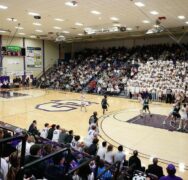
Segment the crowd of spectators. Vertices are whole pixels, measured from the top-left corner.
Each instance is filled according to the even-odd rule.
[[[138,72],[133,78],[128,80],[127,87],[127,94],[131,94],[130,93],[134,96],[138,96],[139,93],[146,91],[150,94],[150,98],[153,100],[165,101],[168,103],[173,103],[176,98],[176,97],[180,95],[185,96],[185,92],[187,87],[188,79],[187,73],[188,69],[188,63],[184,61],[184,62],[177,61],[175,65],[172,60],[167,61],[157,60],[153,60],[151,61],[147,61],[147,63],[140,63],[139,66]]]
[[[107,55],[107,54],[106,50],[91,50],[87,49],[83,52],[79,53],[75,55],[75,59],[72,59],[67,62],[62,62],[56,66],[50,71],[41,78],[39,86],[42,88],[51,88],[60,89],[79,92],[80,91],[84,88],[91,79],[95,77],[100,70],[100,65]]]
[[[172,103],[177,96],[187,96],[187,91],[188,75],[187,77],[188,65],[187,61],[188,56],[185,49],[188,45],[181,45],[185,48],[182,48],[176,44],[170,45],[161,44],[159,45],[135,46],[135,47],[128,49],[124,47],[103,49],[87,49],[81,52],[75,54],[75,58],[67,62],[62,61],[59,65],[55,66],[52,70],[44,75],[40,80],[38,85],[42,88],[51,88],[60,89],[78,92],[82,90],[89,93],[93,93],[115,95],[121,95],[132,98],[137,98],[139,93],[144,93],[149,96],[151,100],[165,101],[168,103]]]
[[[164,176],[163,168],[158,165],[158,158],[153,158],[153,164],[150,164],[147,168],[143,166],[137,150],[134,150],[132,155],[128,157],[129,155],[125,153],[123,146],[120,145],[116,151],[113,146],[105,141],[99,144],[98,122],[97,114],[95,111],[89,119],[88,135],[83,139],[78,135],[74,135],[73,130],[67,131],[59,126],[54,124],[50,126],[47,122],[42,130],[38,130],[36,120],[33,121],[28,130],[29,135],[27,136],[25,156],[25,165],[55,152],[59,151],[62,147],[71,147],[71,155],[66,152],[55,155],[51,158],[32,166],[24,171],[25,178],[36,179],[43,179],[54,180],[67,179],[80,180],[78,179],[94,180],[95,172],[97,176],[101,175],[99,179],[106,180],[111,180],[115,175],[115,169],[117,169],[117,165],[113,167],[113,164],[119,163],[120,172],[119,172],[118,176],[124,179],[141,178],[142,174],[149,177],[154,177],[161,180],[165,179],[169,179],[183,180],[179,177],[175,176],[176,170],[175,166],[172,164],[167,165],[167,171],[168,175]],[[16,178],[20,168],[20,158],[22,143],[16,140],[10,143],[1,144],[1,146],[0,177],[2,176],[4,180],[12,180]],[[7,137],[11,137],[11,134],[6,130],[0,129],[0,140]],[[80,168],[78,167],[96,155],[97,158],[92,160]],[[78,169],[72,176],[67,176],[67,173],[76,168]],[[15,131],[16,135],[22,134],[21,129],[17,128]]]

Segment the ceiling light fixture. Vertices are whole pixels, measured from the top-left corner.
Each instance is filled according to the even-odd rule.
[[[120,27],[122,25],[119,23],[114,23],[113,26],[116,27]]]
[[[28,15],[35,16],[40,16],[40,14],[33,12],[28,12]]]
[[[44,32],[41,30],[37,30],[39,29],[35,30],[37,32]]]
[[[7,18],[7,21],[17,22],[17,19],[13,18]]]
[[[146,24],[151,23],[147,20],[143,20],[142,22]]]
[[[159,13],[158,12],[154,10],[155,11],[150,11],[150,14],[154,15],[158,15]]]
[[[100,11],[92,10],[91,13],[96,15],[100,15],[102,13],[98,12]]]
[[[185,19],[185,16],[181,15],[179,15],[178,18],[181,19]]]
[[[0,9],[7,9],[9,7],[2,5],[0,5]]]
[[[32,38],[36,38],[36,36],[34,35],[29,36]]]
[[[25,35],[25,33],[17,33],[20,35]]]
[[[55,26],[52,28],[59,30],[63,28],[56,26]]]
[[[83,34],[81,33],[77,34],[80,36],[83,36]]]
[[[125,29],[128,31],[131,31],[133,29],[129,27]]]
[[[17,29],[20,29],[21,30],[25,28],[18,26],[14,27]]]
[[[187,24],[188,24],[188,21],[184,22]]]
[[[119,19],[116,17],[111,17],[110,19],[114,21],[118,21]]]
[[[76,22],[75,25],[79,26],[83,26],[83,24],[82,23]]]
[[[62,31],[63,33],[67,34],[71,33],[68,31]]]
[[[40,26],[41,26],[41,24],[37,22],[34,22],[33,25]]]
[[[139,7],[144,7],[145,5],[141,2],[135,2],[134,4]]]
[[[55,18],[54,20],[58,21],[63,22],[64,20],[60,18]]]
[[[77,2],[73,0],[73,1],[64,2],[66,3],[64,4],[71,7],[75,7],[79,4]]]

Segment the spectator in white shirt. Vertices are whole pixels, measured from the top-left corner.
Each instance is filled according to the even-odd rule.
[[[8,164],[5,159],[4,159],[0,157],[0,180],[1,178],[5,180],[8,179],[6,178],[8,171]]]
[[[107,150],[106,145],[107,147],[107,143],[108,142],[104,141],[102,142],[102,146],[100,146],[97,152],[97,156],[101,157],[99,158],[103,160],[105,159],[105,154]]]
[[[30,155],[30,150],[31,146],[35,144],[35,140],[33,136],[28,136],[26,143],[25,156]],[[21,141],[17,146],[18,151],[20,151],[21,153],[22,143]]]
[[[114,156],[114,160],[115,162],[120,161],[122,164],[126,158],[125,153],[123,151],[123,146],[120,145],[118,148],[118,152],[116,152]]]
[[[45,138],[47,138],[49,129],[49,123],[45,123],[44,128],[41,130],[40,137]]]
[[[115,163],[114,162],[114,157],[113,146],[112,145],[108,145],[107,150],[105,154],[105,161],[111,164]]]
[[[60,127],[61,126],[57,125],[56,128],[53,133],[52,141],[57,142],[58,142],[61,131]]]

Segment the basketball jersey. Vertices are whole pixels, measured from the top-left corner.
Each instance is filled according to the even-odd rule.
[[[144,106],[148,106],[149,102],[148,99],[145,99],[143,104]]]
[[[40,136],[40,137],[45,138],[47,138],[49,128],[45,127],[46,128],[42,129]]]
[[[103,106],[107,106],[107,100],[104,98],[103,97],[101,104]]]
[[[81,104],[84,105],[85,103],[85,96],[83,95],[81,95]]]
[[[59,137],[61,130],[57,129],[55,131],[54,129],[52,141],[58,142],[59,138]]]
[[[74,139],[73,139],[71,143],[70,144],[73,149],[77,149],[77,147],[79,143],[79,142]]]

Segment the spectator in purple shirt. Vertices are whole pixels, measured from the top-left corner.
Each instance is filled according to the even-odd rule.
[[[176,170],[175,166],[173,164],[169,164],[166,169],[167,169],[167,171],[168,175],[166,176],[161,177],[160,180],[183,180],[181,177],[175,176]]]

